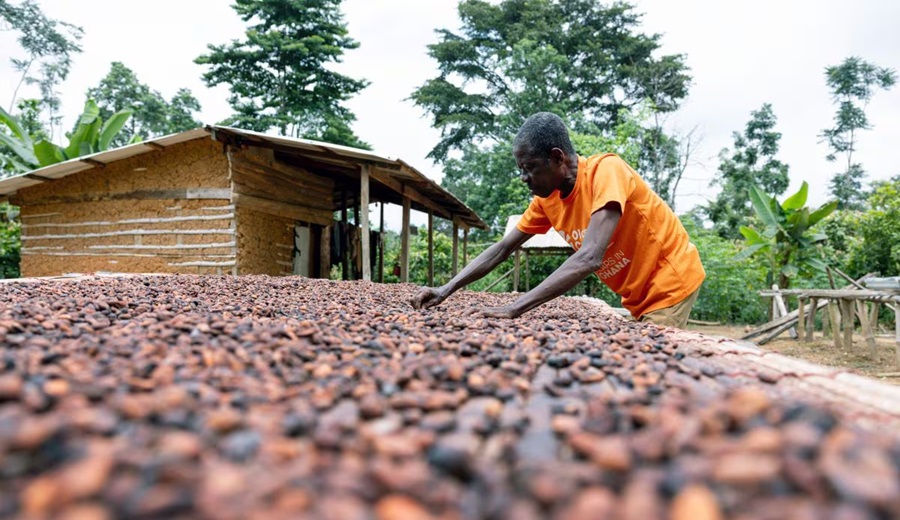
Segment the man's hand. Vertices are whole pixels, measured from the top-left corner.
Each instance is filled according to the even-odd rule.
[[[440,304],[442,302],[447,298],[448,294],[441,288],[421,287],[414,297],[409,301],[414,309],[427,309]]]
[[[512,319],[518,317],[521,313],[513,308],[512,306],[505,306],[501,307],[473,307],[468,309],[464,314],[469,317],[476,318],[499,318]]]

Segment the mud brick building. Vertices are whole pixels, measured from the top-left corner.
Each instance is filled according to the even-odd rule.
[[[363,150],[308,140],[278,137],[227,127],[209,126],[67,161],[0,181],[0,198],[20,206],[22,225],[21,276],[48,276],[76,272],[113,272],[300,275],[326,278],[336,258],[346,278],[381,280],[384,268],[377,234],[369,230],[369,204],[391,203],[403,206],[401,278],[408,280],[409,210],[428,212],[430,231],[434,216],[453,222],[455,259],[460,227],[465,242],[468,228],[486,228],[479,215],[407,163]]]

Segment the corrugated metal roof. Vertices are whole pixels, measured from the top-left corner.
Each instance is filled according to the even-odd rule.
[[[393,158],[370,151],[312,140],[268,135],[258,132],[223,126],[208,126],[206,127],[151,139],[138,143],[73,159],[0,180],[0,198],[6,197],[21,189],[36,185],[47,180],[54,180],[95,167],[99,164],[104,165],[183,142],[212,136],[215,140],[234,140],[249,145],[265,145],[269,147],[325,155],[334,162],[354,163],[363,162],[372,163],[381,167],[383,172],[398,181],[411,186],[429,198],[447,213],[458,218],[468,226],[487,230],[486,225],[477,214],[451,193],[399,158]]]
[[[544,250],[559,250],[572,251],[572,247],[564,240],[557,230],[551,228],[547,233],[543,234],[535,235],[527,241],[521,246],[523,249]],[[513,215],[508,217],[504,235],[509,234],[516,226],[523,215]]]
[[[48,166],[0,180],[0,196],[8,196],[21,189],[41,183],[48,179],[54,180],[95,167],[99,163],[105,165],[127,158],[149,152],[175,144],[209,136],[209,131],[201,128],[151,139],[142,142],[84,156]]]

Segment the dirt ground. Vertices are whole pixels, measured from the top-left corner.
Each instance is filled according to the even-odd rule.
[[[890,337],[877,337],[877,360],[871,357],[864,337],[858,333],[854,335],[853,348],[836,348],[832,338],[823,338],[821,332],[817,330],[813,342],[806,343],[791,339],[789,333],[785,332],[775,340],[761,346],[763,349],[823,365],[841,368],[891,384],[900,385],[900,366],[897,362],[896,344],[892,333]],[[711,326],[689,325],[688,329],[706,334],[738,339],[751,329],[744,326]]]

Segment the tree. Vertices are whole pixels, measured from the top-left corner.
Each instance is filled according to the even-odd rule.
[[[781,133],[774,130],[777,119],[770,104],[766,103],[758,110],[753,111],[743,133],[733,132],[734,145],[733,150],[723,149],[720,154],[718,173],[710,185],[722,187],[717,196],[705,209],[706,214],[714,224],[714,230],[723,238],[736,239],[740,237],[739,226],[753,214],[750,199],[751,187],[758,186],[766,193],[781,195],[789,185],[789,166],[776,159]]]
[[[340,62],[344,51],[358,47],[358,43],[349,37],[340,9],[340,0],[236,0],[233,7],[245,22],[254,21],[246,33],[246,40],[220,45],[209,45],[210,52],[197,58],[194,62],[211,67],[202,77],[208,86],[226,84],[230,86],[229,102],[235,113],[224,123],[258,131],[276,129],[281,135],[325,139],[338,144],[357,146],[365,145],[348,130],[355,117],[342,103],[367,86],[366,80],[357,80],[330,70],[327,64]]]
[[[831,151],[826,158],[832,162],[837,161],[839,155],[843,155],[846,160],[844,170],[834,175],[831,181],[831,192],[837,199],[842,209],[860,209],[865,198],[862,188],[862,182],[865,177],[865,171],[860,163],[853,163],[853,154],[855,150],[859,132],[871,128],[865,113],[865,108],[877,89],[889,89],[896,83],[896,72],[892,69],[878,67],[857,57],[848,57],[839,65],[825,68],[826,82],[831,91],[833,100],[839,107],[835,115],[833,128],[823,130],[821,136],[827,143]]]
[[[851,257],[851,271],[863,273],[875,272],[885,276],[900,276],[900,175],[889,180],[875,183],[874,189],[867,202],[868,209],[860,215],[857,235],[862,237]]]
[[[194,119],[194,113],[200,110],[200,105],[189,89],[180,89],[172,98],[171,102],[167,102],[160,93],[139,81],[133,71],[120,62],[113,62],[109,71],[96,87],[88,89],[87,97],[96,101],[102,119],[108,119],[112,114],[125,109],[133,109],[133,115],[126,128],[116,136],[112,146],[122,146],[136,136],[142,139],[178,132],[202,126],[200,122]]]
[[[756,253],[766,254],[770,269],[770,281],[777,277],[779,287],[785,289],[790,286],[792,279],[798,276],[811,276],[815,270],[823,271],[826,265],[816,247],[827,239],[827,235],[812,232],[811,228],[834,211],[837,207],[837,201],[826,203],[814,211],[810,211],[806,206],[808,194],[808,184],[804,181],[799,191],[781,203],[755,186],[750,187],[750,199],[758,219],[766,228],[761,232],[749,226],[741,226],[740,231],[747,241],[747,247],[735,256],[735,260],[742,260]]]
[[[429,46],[429,53],[439,64],[439,75],[429,80],[412,94],[412,100],[433,117],[433,126],[441,130],[442,137],[429,156],[443,162],[450,151],[462,149],[472,143],[507,141],[526,117],[540,110],[554,112],[570,122],[577,120],[603,128],[617,124],[621,110],[648,99],[661,111],[673,111],[687,94],[689,79],[683,55],[652,56],[659,48],[659,36],[635,33],[640,17],[629,4],[617,3],[607,6],[591,0],[505,0],[496,4],[481,0],[463,0],[459,5],[462,34],[439,29],[440,41]]]
[[[17,6],[6,0],[0,0],[0,30],[11,30],[19,33],[18,41],[26,56],[22,58],[12,57],[11,61],[16,72],[21,74],[10,100],[8,112],[12,111],[17,102],[19,90],[23,84],[37,84],[41,93],[41,109],[46,112],[51,135],[62,117],[58,115],[60,102],[56,87],[67,78],[72,60],[72,55],[81,52],[80,40],[84,32],[80,27],[47,17],[34,0],[26,0]]]

